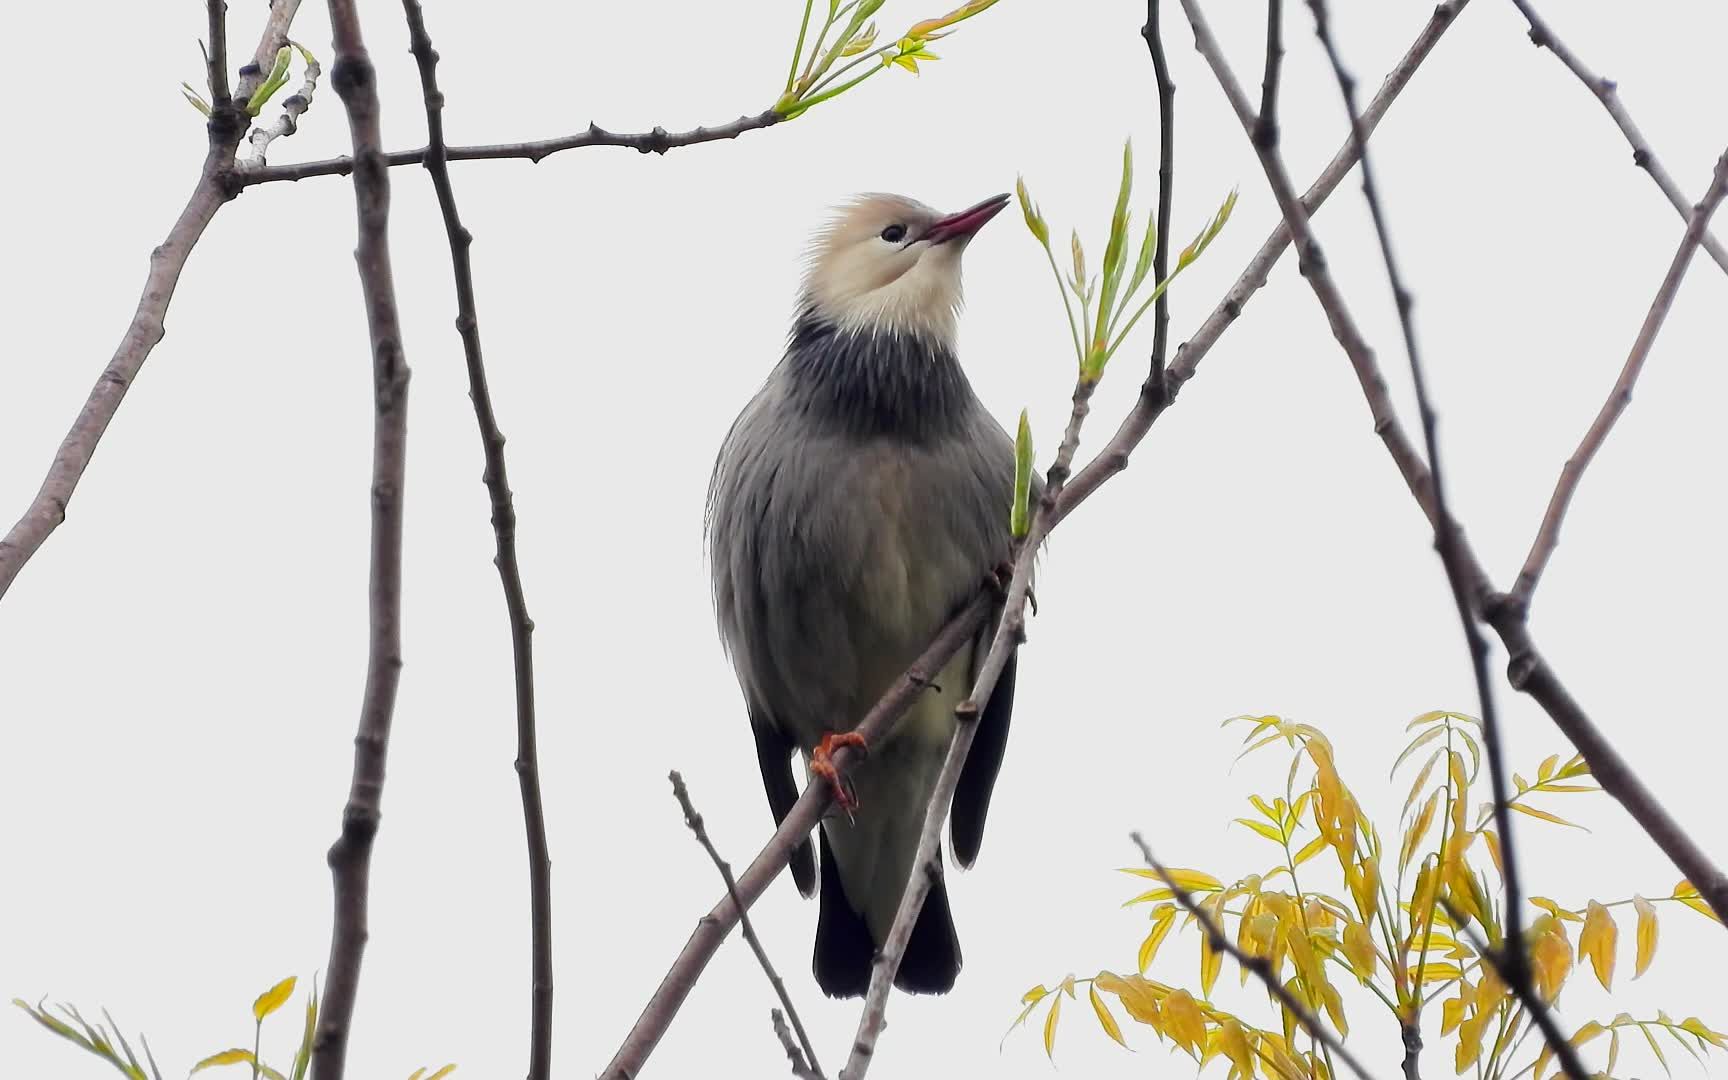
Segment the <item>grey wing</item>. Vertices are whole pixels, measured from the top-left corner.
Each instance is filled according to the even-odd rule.
[[[759,706],[752,703],[749,711],[763,783],[777,828],[782,823],[799,796],[791,761],[795,748],[791,740],[778,729]],[[790,861],[791,871],[798,890],[805,898],[813,895],[816,885],[814,856],[808,835],[793,850]]]

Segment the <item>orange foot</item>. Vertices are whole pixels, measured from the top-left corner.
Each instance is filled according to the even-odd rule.
[[[833,751],[843,747],[857,748],[861,753],[867,753],[869,748],[863,736],[851,731],[839,733],[831,732],[824,735],[812,752],[809,768],[812,774],[822,778],[829,784],[837,805],[850,816],[859,805],[849,783],[839,773],[832,760]]]

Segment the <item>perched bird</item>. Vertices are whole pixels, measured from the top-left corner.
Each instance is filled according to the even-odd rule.
[[[798,795],[790,754],[800,751],[813,774],[834,783],[841,808],[819,826],[821,890],[813,969],[822,991],[835,998],[862,995],[909,878],[926,810],[974,670],[987,650],[994,623],[937,676],[889,736],[850,770],[850,790],[837,782],[828,752],[861,741],[851,731],[943,626],[1010,557],[1014,443],[975,395],[955,355],[962,253],[977,231],[1008,203],[1003,194],[947,216],[906,197],[872,193],[849,202],[815,238],[784,356],[727,434],[711,476],[705,522],[719,629],[742,686],[770,807],[781,822]],[[954,797],[950,825],[953,852],[963,867],[975,860],[1008,731],[1016,677],[1011,658],[986,708]],[[943,993],[952,988],[962,961],[944,883],[937,878],[915,926],[895,984],[910,993]],[[792,857],[793,879],[806,897],[816,889],[816,866],[807,840]]]

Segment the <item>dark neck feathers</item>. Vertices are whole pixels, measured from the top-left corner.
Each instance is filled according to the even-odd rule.
[[[779,373],[789,391],[789,399],[814,422],[857,437],[895,436],[914,442],[930,442],[961,430],[977,400],[950,346],[905,329],[841,328],[805,303],[796,317]]]

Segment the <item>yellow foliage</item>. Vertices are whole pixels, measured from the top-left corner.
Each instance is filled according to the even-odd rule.
[[[1455,712],[1432,712],[1416,718],[1394,771],[1430,747],[1402,804],[1395,875],[1382,876],[1382,836],[1339,770],[1333,746],[1319,729],[1275,716],[1242,716],[1226,722],[1248,724],[1242,757],[1282,744],[1291,754],[1283,791],[1250,795],[1254,815],[1235,819],[1274,847],[1273,865],[1230,882],[1203,869],[1124,868],[1125,873],[1157,883],[1126,904],[1154,903],[1132,975],[1102,971],[1090,979],[1066,978],[1055,992],[1038,986],[1024,996],[1017,1026],[1048,1000],[1043,1028],[1046,1051],[1052,1055],[1062,993],[1086,984],[1094,1014],[1107,1037],[1125,1046],[1130,1040],[1109,1004],[1112,995],[1130,1020],[1193,1058],[1203,1071],[1214,1060],[1228,1063],[1225,1080],[1332,1080],[1324,1048],[1297,1049],[1305,1035],[1297,1016],[1273,1001],[1266,1026],[1221,1008],[1210,1000],[1225,957],[1190,913],[1181,923],[1199,935],[1200,971],[1196,993],[1147,977],[1178,917],[1178,890],[1201,907],[1240,954],[1264,962],[1274,979],[1340,1038],[1349,1032],[1346,1003],[1334,976],[1341,969],[1401,1023],[1438,1002],[1441,1038],[1452,1040],[1452,1066],[1486,1080],[1543,1079],[1553,1063],[1519,1003],[1480,952],[1484,941],[1503,941],[1500,838],[1492,826],[1492,804],[1482,806],[1473,824],[1466,811],[1485,793],[1478,720]],[[1586,959],[1604,988],[1612,987],[1619,933],[1615,909],[1636,916],[1636,978],[1649,970],[1656,954],[1661,903],[1678,904],[1715,918],[1694,887],[1684,881],[1655,901],[1642,895],[1572,906],[1532,895],[1523,938],[1537,992],[1553,1002]],[[1658,1035],[1694,1054],[1728,1049],[1728,1037],[1695,1017],[1639,1019],[1623,1012],[1609,1021],[1587,1021],[1571,1037],[1578,1046],[1607,1035],[1607,1077],[1615,1074],[1623,1034],[1636,1030],[1662,1068],[1668,1069]],[[1541,823],[1574,824],[1531,800],[1598,790],[1582,757],[1554,754],[1537,764],[1533,782],[1517,775],[1510,808]],[[1567,929],[1580,924],[1575,948]]]

